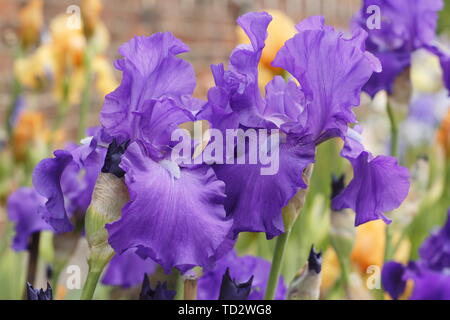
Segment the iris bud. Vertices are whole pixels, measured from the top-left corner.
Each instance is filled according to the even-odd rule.
[[[253,275],[247,282],[240,283],[236,283],[236,281],[232,279],[229,272],[229,268],[228,268],[223,276],[219,296],[219,300],[246,300],[248,297],[251,291],[253,279]]]
[[[173,300],[175,296],[176,292],[172,290],[168,290],[167,287],[167,283],[165,282],[161,284],[159,281],[154,291],[151,287],[149,280],[146,273],[145,273],[142,286],[139,298],[139,300]]]
[[[47,281],[47,289],[44,291],[42,288],[38,290],[34,288],[31,284],[27,282],[26,284],[27,294],[27,299],[30,300],[53,300],[52,288],[51,287],[49,283]]]
[[[90,268],[102,270],[112,257],[114,253],[108,242],[108,233],[104,225],[118,220],[121,216],[122,207],[129,201],[129,194],[126,186],[121,178],[117,178],[114,174],[108,173],[100,173],[98,177],[94,189],[91,204],[86,214],[85,223],[86,237],[90,251],[88,259]]]
[[[321,274],[322,260],[322,256],[321,252],[316,253],[312,245],[308,259],[308,260],[305,264],[294,277],[289,286],[288,290],[287,299],[290,300],[318,300],[320,295],[320,287],[322,275]]]

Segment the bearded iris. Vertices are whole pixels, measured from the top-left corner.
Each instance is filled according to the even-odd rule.
[[[365,0],[359,13],[353,18],[353,25],[365,29],[369,35],[366,41],[367,50],[371,52],[380,60],[383,67],[383,72],[373,75],[364,87],[364,91],[373,97],[378,91],[385,90],[390,94],[392,93],[394,81],[402,71],[409,67],[411,63],[411,54],[417,49],[427,49],[439,56],[444,71],[445,83],[448,87],[448,76],[449,72],[448,56],[435,46],[435,42],[438,13],[443,7],[443,0],[419,0],[415,1],[401,0]],[[380,17],[379,26],[368,28],[369,14],[368,8],[372,6],[378,6]]]
[[[348,206],[356,211],[356,225],[384,217],[383,212],[397,207],[405,197],[409,187],[408,174],[390,157],[374,158],[360,146],[347,153],[349,125],[357,121],[352,108],[358,106],[361,89],[374,73],[381,71],[378,59],[365,50],[364,44],[367,34],[362,30],[357,30],[348,38],[325,24],[322,17],[311,17],[296,26],[297,32],[278,52],[272,65],[290,72],[295,79],[286,80],[278,76],[267,84],[265,97],[261,95],[258,85],[258,68],[271,17],[266,13],[249,13],[239,18],[238,23],[250,39],[250,44],[242,45],[233,50],[228,68],[222,64],[211,67],[216,85],[209,90],[206,103],[194,98],[195,77],[192,65],[177,56],[187,51],[188,47],[170,33],[158,33],[149,37],[136,37],[120,47],[121,57],[114,66],[122,73],[122,81],[118,88],[106,96],[100,116],[101,127],[87,144],[64,150],[55,151],[55,157],[41,161],[33,175],[35,188],[46,200],[40,216],[58,232],[70,231],[78,211],[84,212],[90,204],[95,183],[101,171],[115,174],[126,187],[130,198],[121,210],[121,218],[106,224],[109,244],[118,255],[111,263],[109,276],[105,277],[105,282],[133,285],[142,274],[132,279],[113,280],[114,266],[127,265],[127,259],[146,259],[142,266],[148,273],[153,260],[168,273],[175,267],[184,273],[196,265],[212,271],[216,261],[229,262],[226,256],[240,232],[264,232],[268,239],[288,233],[293,221],[288,226],[283,219],[282,212],[298,192],[308,187],[303,175],[314,161],[317,144],[338,136],[347,142],[342,155],[354,165],[355,180],[334,199],[338,210]],[[175,143],[170,136],[181,124],[196,120],[207,120],[211,128],[224,132],[229,129],[280,130],[282,143],[270,152],[279,152],[279,171],[273,175],[261,175],[262,164],[229,164],[225,161],[220,164],[185,164],[173,161],[172,153]],[[385,193],[392,180],[402,190],[392,196]],[[72,182],[84,189],[78,193],[73,193],[66,183]],[[249,157],[249,149],[247,145],[236,157]],[[76,183],[80,171],[85,172],[85,184]],[[378,187],[368,191],[364,189],[368,180]],[[272,135],[259,148],[271,145]],[[71,209],[74,202],[80,210]]]

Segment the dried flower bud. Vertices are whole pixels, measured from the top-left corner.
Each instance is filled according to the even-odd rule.
[[[288,289],[287,300],[318,300],[320,295],[320,287],[322,275],[321,272],[322,260],[322,256],[321,252],[316,253],[312,245],[308,260],[305,264],[299,271],[291,282]]]
[[[122,207],[129,201],[129,194],[126,186],[121,178],[117,178],[114,174],[108,173],[100,173],[97,179],[92,198],[91,204],[86,214],[85,223],[86,237],[90,250],[89,263],[99,263],[99,268],[103,268],[102,263],[106,264],[110,260],[114,253],[108,242],[108,234],[105,225],[119,219],[121,216]]]

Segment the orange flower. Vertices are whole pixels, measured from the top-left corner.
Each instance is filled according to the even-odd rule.
[[[50,130],[46,128],[45,119],[42,113],[35,111],[22,111],[19,117],[18,122],[14,130],[12,138],[12,148],[15,161],[25,161],[30,150],[37,154],[41,151],[46,148],[46,144],[50,141],[51,135]],[[61,130],[53,134],[52,142],[57,145],[64,141],[64,135]]]
[[[27,152],[30,148],[42,135],[44,131],[44,117],[41,113],[34,111],[24,111],[20,116],[17,125],[14,130],[12,138],[13,142],[13,148],[14,158],[17,160],[24,160]]]
[[[444,149],[445,153],[447,159],[450,159],[450,110],[442,122],[439,130],[437,134],[437,137],[438,141]]]
[[[381,220],[374,220],[359,226],[356,229],[356,238],[351,257],[351,260],[357,264],[361,272],[365,273],[368,267],[372,265],[382,266],[383,261],[385,242],[385,223]]]
[[[19,11],[19,32],[22,43],[22,45],[26,48],[33,45],[37,43],[39,39],[40,33],[43,23],[43,11],[42,13],[43,5],[42,0],[32,0]]]
[[[81,16],[82,14],[84,32],[87,38],[90,38],[94,32],[99,21],[99,17],[102,9],[102,4],[100,0],[82,0],[81,3]]]

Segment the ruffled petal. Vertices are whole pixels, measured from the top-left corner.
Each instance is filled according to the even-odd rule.
[[[398,165],[395,158],[388,156],[378,156],[372,159],[370,154],[364,150],[356,159],[351,161],[353,167],[354,177],[347,187],[338,195],[332,201],[332,206],[334,210],[341,210],[345,208],[350,208],[354,210],[356,214],[355,221],[355,226],[359,225],[372,220],[381,219],[388,223],[391,221],[384,216],[384,213],[390,211],[399,207],[408,194],[410,185],[409,178],[409,173],[407,169]]]
[[[351,107],[359,105],[360,93],[363,86],[369,79],[374,71],[380,71],[378,63],[362,49],[361,42],[362,35],[360,31],[352,39],[344,39],[343,34],[323,25],[323,18],[310,18],[304,23],[298,26],[299,33],[285,43],[278,53],[273,63],[275,67],[280,67],[290,72],[300,83],[307,99],[311,102],[307,105],[308,121],[307,128],[314,137],[318,140],[320,135],[333,130],[337,131],[334,135],[344,136],[347,124],[356,120]]]
[[[130,195],[130,202],[124,206],[121,219],[106,226],[110,235],[109,242],[116,252],[120,253],[130,248],[138,248],[138,254],[143,257],[147,256],[160,264],[167,273],[174,267],[184,272],[195,266],[207,267],[214,263],[214,259],[221,254],[218,250],[226,239],[233,222],[227,218],[223,207],[224,195],[224,183],[218,180],[210,167],[202,165],[191,168],[181,168],[167,160],[156,162],[147,156],[141,146],[137,143],[132,143],[128,148],[122,159],[121,166],[126,173],[125,179]]]
[[[37,165],[33,173],[33,184],[36,190],[39,194],[47,199],[45,206],[46,210],[40,210],[43,219],[49,224],[58,232],[66,232],[71,231],[73,227],[69,219],[64,203],[64,196],[61,185],[61,178],[65,169],[74,160],[70,152],[63,150],[58,150],[54,152],[55,158],[44,159]]]
[[[214,166],[217,177],[225,182],[227,198],[225,204],[228,215],[234,219],[233,236],[236,237],[239,232],[265,232],[268,239],[272,238],[284,232],[284,228],[281,210],[297,192],[301,188],[307,188],[302,178],[302,173],[306,166],[314,161],[314,145],[293,145],[284,143],[279,146],[279,168],[271,175],[263,175],[261,171],[262,164],[239,164],[240,158],[247,157],[247,153],[236,158],[235,164],[223,164]]]
[[[443,7],[443,0],[418,0],[414,1],[404,0],[365,0],[360,11],[354,18],[354,22],[366,30],[369,34],[370,41],[385,51],[390,51],[399,50],[405,52],[410,52],[431,43],[436,38],[436,29],[438,17],[438,13]],[[368,28],[367,23],[369,17],[374,12],[366,10],[373,5],[377,5],[380,11],[381,24],[380,28]]]
[[[107,133],[112,136],[126,140],[134,138],[134,130],[137,126],[135,121],[140,121],[140,117],[147,103],[151,100],[156,100],[166,97],[174,99],[180,106],[187,102],[190,104],[194,103],[192,99],[183,99],[184,96],[191,96],[195,87],[195,74],[191,65],[187,62],[176,57],[175,55],[188,51],[188,47],[170,33],[158,33],[148,37],[136,37],[120,47],[119,52],[124,57],[116,62],[116,68],[122,72],[122,82],[118,88],[106,96],[103,108],[100,116],[100,120]],[[185,107],[191,109],[191,104]]]
[[[140,284],[146,273],[147,274],[151,274],[156,270],[157,264],[150,259],[143,259],[135,253],[134,249],[125,251],[121,254],[116,254],[111,260],[102,279],[102,283],[106,285],[119,286],[126,288]]]
[[[304,127],[306,123],[306,112],[304,112],[306,103],[304,95],[300,88],[294,83],[296,82],[289,80],[287,83],[281,76],[277,76],[266,85],[266,99],[264,109],[262,112],[264,118],[274,123],[279,127],[286,123],[294,122]]]
[[[33,188],[22,187],[11,194],[8,199],[7,206],[8,215],[9,219],[15,223],[15,234],[12,245],[12,248],[17,251],[26,250],[28,246],[29,238],[31,234],[44,230],[49,230],[50,226],[46,223],[38,213],[39,209],[44,205],[45,199],[38,194]]]
[[[217,105],[217,100],[207,104],[206,109],[222,107],[221,114],[231,114],[227,109],[230,108],[236,113],[240,124],[249,127],[265,127],[266,124],[260,113],[264,105],[264,102],[259,90],[258,81],[258,66],[267,36],[267,28],[272,18],[268,13],[262,12],[250,12],[238,18],[237,22],[245,32],[250,40],[251,44],[244,44],[240,45],[234,49],[230,57],[229,70],[225,71],[223,65],[212,66],[216,87],[221,89],[220,94],[227,97],[227,103],[221,98],[221,103]],[[218,92],[213,88],[216,91],[211,98],[217,98]],[[205,113],[212,113],[212,111],[202,111]],[[207,121],[212,119],[205,118]]]
[[[374,52],[375,56],[380,60],[382,67],[382,72],[378,73],[374,73],[369,80],[364,86],[363,90],[373,98],[379,91],[386,90],[390,95],[392,92],[394,83],[397,78],[404,70],[410,66],[411,62],[411,53],[395,52]]]
[[[173,99],[164,98],[158,101],[152,100],[144,104],[142,113],[136,123],[134,138],[144,143],[147,149],[154,158],[162,158],[165,152],[169,151],[170,146],[173,142],[171,140],[171,135],[174,130],[178,129],[178,125],[182,123],[195,120],[194,116],[187,110],[179,106]]]
[[[85,145],[69,145],[66,150],[56,150],[54,153],[55,157],[42,160],[35,168],[33,174],[33,184],[37,192],[47,200],[44,207],[40,208],[40,213],[44,220],[57,232],[66,232],[72,230],[73,226],[70,220],[75,215],[83,216],[90,203],[95,182],[103,164],[106,152],[106,148],[98,145],[97,141],[94,137],[91,142]]]

